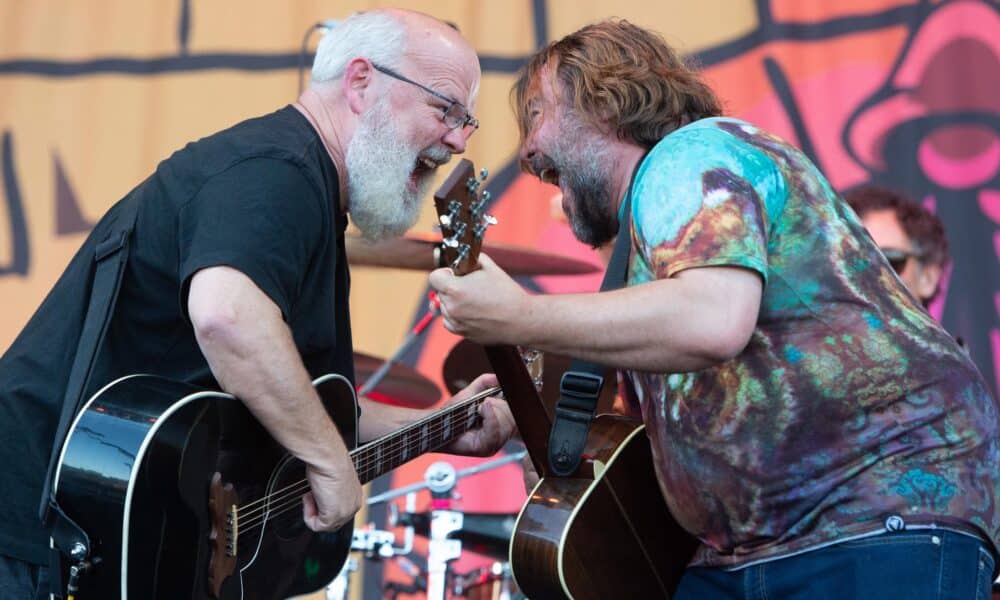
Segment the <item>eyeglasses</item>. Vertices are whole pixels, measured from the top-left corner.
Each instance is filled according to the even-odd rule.
[[[902,272],[910,258],[914,258],[919,260],[923,257],[916,253],[900,249],[892,248],[879,248],[894,271],[898,274]]]
[[[396,79],[413,85],[423,90],[437,98],[449,103],[447,107],[443,109],[442,120],[449,129],[470,127],[474,130],[479,128],[479,121],[469,113],[465,106],[455,100],[428,87],[410,79],[388,68],[372,63],[374,69]]]

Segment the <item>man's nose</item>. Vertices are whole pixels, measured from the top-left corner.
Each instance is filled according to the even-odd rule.
[[[471,128],[467,133],[463,127],[457,127],[449,130],[442,139],[443,142],[453,154],[460,154],[464,152],[469,138],[475,130]]]

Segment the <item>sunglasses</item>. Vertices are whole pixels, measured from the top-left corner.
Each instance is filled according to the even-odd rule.
[[[909,259],[912,258],[919,260],[923,257],[916,253],[900,249],[892,248],[879,248],[885,257],[894,271],[898,274],[903,271]]]
[[[415,86],[443,101],[449,103],[447,107],[443,108],[442,120],[449,129],[470,127],[474,130],[479,128],[479,121],[470,114],[464,105],[453,99],[433,89],[408,78],[386,67],[372,63],[374,69],[388,76]]]

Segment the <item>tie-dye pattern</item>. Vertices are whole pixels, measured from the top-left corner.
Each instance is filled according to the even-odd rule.
[[[806,157],[787,143],[744,122],[723,118],[698,121],[665,137],[644,160],[633,187],[633,247],[629,285],[672,276],[687,268],[732,264],[757,271],[766,282],[757,326],[746,349],[735,359],[698,372],[673,374],[631,373],[657,461],[660,484],[677,519],[704,542],[692,564],[733,567],[785,555],[880,530],[888,516],[898,515],[908,524],[934,524],[979,532],[995,544],[1000,536],[1000,451],[998,409],[973,363],[905,290],[853,214]]]

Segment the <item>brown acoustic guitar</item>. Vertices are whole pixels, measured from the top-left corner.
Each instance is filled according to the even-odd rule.
[[[532,599],[560,598],[591,599],[619,597],[670,598],[698,542],[672,518],[656,479],[649,442],[642,421],[605,413],[594,418],[579,470],[570,477],[558,477],[547,473],[547,444],[551,421],[516,346],[486,346],[487,353],[533,463],[542,478],[531,493],[517,520],[510,546],[510,564],[519,589]],[[478,255],[487,226],[494,221],[484,213],[489,201],[488,192],[479,193],[486,172],[477,177],[471,162],[463,159],[434,196],[444,240],[441,261],[461,276],[478,268]]]

